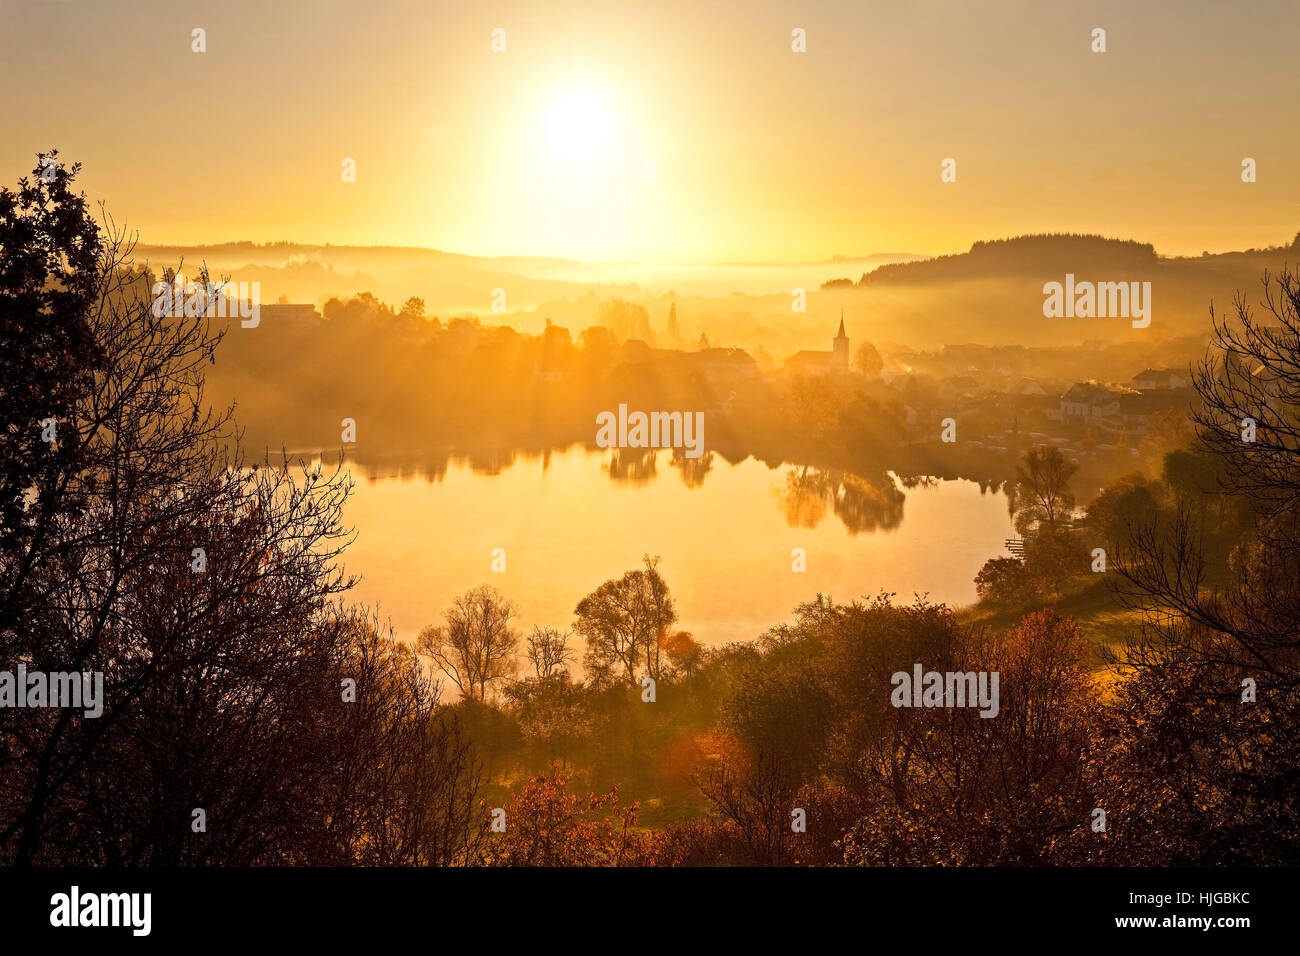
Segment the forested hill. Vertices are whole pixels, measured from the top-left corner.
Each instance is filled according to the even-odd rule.
[[[1300,255],[1300,233],[1291,245],[1185,258],[1160,257],[1151,243],[1077,234],[1042,234],[974,242],[969,251],[920,261],[885,265],[862,276],[858,284],[865,287],[995,278],[1001,276],[1053,276],[1070,272],[1080,275],[1094,275],[1102,272],[1136,274],[1152,279],[1157,271],[1173,271],[1190,275],[1203,271],[1219,273],[1241,269],[1257,276],[1259,259],[1280,261]]]

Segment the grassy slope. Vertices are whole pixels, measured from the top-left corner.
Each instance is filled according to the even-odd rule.
[[[1119,647],[1128,638],[1136,635],[1140,628],[1142,614],[1119,607],[1103,575],[1097,575],[1095,580],[1085,579],[1078,583],[1074,582],[1053,600],[1038,599],[1007,607],[993,607],[977,604],[960,609],[957,616],[966,623],[998,630],[1012,627],[1024,614],[1053,605],[1061,614],[1076,618],[1085,638],[1093,648],[1093,664],[1098,670],[1104,666],[1103,652],[1108,647]]]

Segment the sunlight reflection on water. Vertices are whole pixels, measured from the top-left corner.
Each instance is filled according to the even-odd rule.
[[[643,553],[662,557],[661,569],[676,599],[681,627],[706,644],[755,639],[820,591],[842,601],[892,590],[904,601],[917,592],[950,604],[969,604],[975,597],[973,578],[986,559],[1000,553],[1012,532],[1006,496],[965,480],[934,480],[906,490],[884,476],[874,481],[794,466],[771,469],[752,458],[734,466],[717,457],[687,473],[665,452],[635,462],[576,446],[544,456],[519,456],[490,474],[476,472],[465,462],[453,459],[435,479],[409,466],[353,467],[358,482],[345,517],[360,534],[345,558],[349,571],[363,575],[353,598],[381,605],[403,638],[413,638],[423,625],[438,622],[451,597],[479,583],[491,583],[519,606],[518,626],[571,626],[574,605],[605,580],[639,567]],[[806,550],[806,573],[792,572],[793,548]],[[492,551],[505,548],[506,572],[491,571]]]

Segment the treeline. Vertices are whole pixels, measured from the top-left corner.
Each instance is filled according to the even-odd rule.
[[[941,256],[917,262],[888,264],[862,276],[858,284],[864,286],[898,283],[912,283],[942,280],[983,279],[998,275],[1086,273],[1098,269],[1140,269],[1149,272],[1159,261],[1152,244],[1085,234],[1042,234],[974,242],[968,252]]]
[[[203,388],[221,339],[204,318],[155,318],[121,233],[99,230],[70,186],[78,168],[59,167],[0,195],[0,671],[103,674],[103,714],[93,718],[77,708],[0,706],[0,863],[93,865],[1294,864],[1300,860],[1297,714],[1300,581],[1299,472],[1300,280],[1287,272],[1270,285],[1265,318],[1240,303],[1196,375],[1199,444],[1154,489],[1129,482],[1089,512],[1090,532],[1107,535],[1109,572],[1123,599],[1149,617],[1105,672],[1096,670],[1078,628],[1042,590],[1006,626],[979,626],[926,602],[814,600],[754,643],[705,649],[679,626],[673,597],[655,559],[603,584],[575,606],[573,621],[516,635],[508,599],[485,587],[462,596],[409,647],[394,640],[371,612],[348,605],[340,559],[350,538],[339,517],[350,486],[346,473],[242,458],[232,415],[212,409]],[[1025,462],[1016,499],[1022,533],[1081,545],[1073,503],[1060,493],[1062,463],[1042,454]],[[996,717],[962,706],[897,707],[895,674],[928,671],[1000,675]],[[833,443],[833,421],[812,393],[803,421]],[[451,682],[463,695],[453,704],[441,692]]]
[[[477,466],[494,470],[520,451],[534,453],[594,441],[596,414],[627,404],[630,410],[703,410],[707,416],[706,450],[734,463],[752,456],[774,467],[786,461],[812,461],[824,466],[882,476],[905,435],[903,403],[897,391],[868,378],[770,380],[708,366],[709,357],[700,351],[657,356],[642,340],[621,340],[614,327],[627,334],[645,319],[629,309],[606,308],[603,321],[577,334],[552,324],[536,337],[469,319],[425,317],[419,299],[410,299],[398,310],[366,295],[326,303],[323,321],[307,326],[276,328],[269,319],[249,330],[232,323],[214,357],[208,380],[216,402],[237,402],[246,446],[257,449],[338,449],[343,418],[356,421],[356,444],[348,453],[365,462],[400,456],[423,462],[430,473],[441,474],[452,455],[468,457]],[[687,484],[705,480],[707,468],[682,469]]]

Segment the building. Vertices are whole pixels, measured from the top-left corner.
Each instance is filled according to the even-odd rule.
[[[686,377],[698,376],[712,384],[733,385],[741,381],[758,379],[759,375],[758,362],[744,350],[739,348],[710,347],[693,351],[677,349],[655,349],[647,354],[645,361],[652,362],[662,374]]]
[[[757,378],[758,368],[756,361],[744,349],[734,348],[709,348],[698,351],[692,355],[698,367],[710,382],[731,382],[736,380]]]
[[[1186,375],[1167,368],[1160,369],[1147,369],[1132,378],[1133,387],[1140,391],[1186,388],[1191,383]]]
[[[832,341],[832,351],[805,350],[796,353],[785,362],[787,371],[794,374],[815,375],[848,374],[849,368],[849,340],[845,332],[844,322],[842,313],[838,333]]]
[[[1023,377],[1009,389],[1009,394],[1028,397],[1046,396],[1047,392],[1039,382],[1031,378]]]
[[[1088,421],[1094,419],[1111,417],[1119,413],[1119,398],[1107,388],[1093,383],[1075,383],[1061,397],[1059,405],[1059,417],[1061,421]]]
[[[322,318],[312,304],[282,303],[262,304],[260,308],[260,321],[270,328],[300,328],[311,327],[321,322]]]

